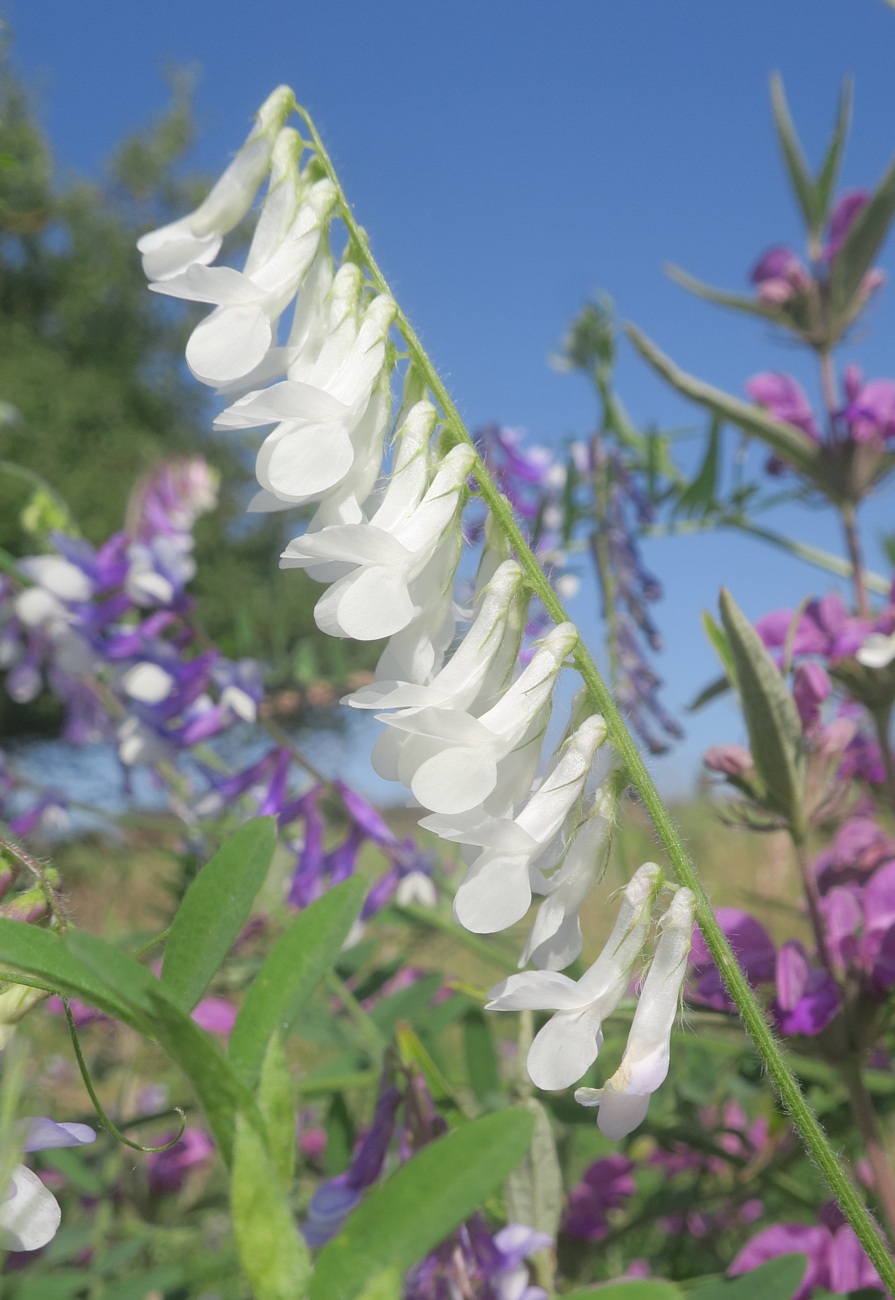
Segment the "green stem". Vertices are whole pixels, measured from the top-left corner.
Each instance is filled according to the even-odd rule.
[[[788,1113],[808,1151],[822,1172],[832,1192],[886,1286],[895,1294],[895,1264],[876,1224],[847,1175],[789,1065],[716,918],[706,891],[608,688],[586,647],[579,641],[572,658],[592,700],[607,722],[610,738],[628,772],[672,864],[678,881],[693,892],[696,902],[696,918],[707,947]],[[412,359],[424,375],[454,439],[469,446],[475,454],[472,470],[482,497],[517,556],[529,584],[557,625],[570,621],[515,520],[511,506],[491,478],[445,386],[401,307],[397,307],[396,324],[407,344]],[[306,110],[297,108],[306,123],[320,162],[338,190],[339,211],[354,245],[366,263],[373,284],[379,291],[390,293],[388,282],[374,259],[366,234],[356,223],[326,149]]]

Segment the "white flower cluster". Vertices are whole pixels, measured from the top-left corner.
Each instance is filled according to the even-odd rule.
[[[414,365],[408,367],[398,416],[392,418],[391,382],[396,353],[388,339],[398,311],[392,297],[369,284],[352,243],[336,270],[328,230],[340,196],[313,150],[302,168],[303,141],[284,123],[294,104],[291,91],[281,87],[264,103],[252,134],[208,197],[194,213],[139,241],[153,290],[214,306],[187,343],[187,361],[196,378],[235,399],[215,422],[223,430],[274,426],[260,446],[255,467],[261,489],[250,508],[267,511],[315,504],[307,529],[286,546],[282,566],[301,568],[326,588],[314,609],[318,626],[331,636],[386,641],[373,682],[345,700],[352,708],[373,709],[386,727],[372,754],[377,773],[403,784],[426,814],[421,825],[460,846],[467,870],[456,894],[455,918],[470,931],[489,934],[516,924],[541,899],[520,963],[537,966],[491,990],[491,1009],[531,1008],[557,1012],[532,1044],[528,1070],[538,1086],[561,1089],[579,1080],[598,1055],[604,1019],[624,996],[646,945],[663,876],[653,863],[640,868],[625,891],[618,920],[603,954],[577,984],[558,972],[578,958],[583,944],[578,912],[603,871],[613,813],[613,799],[591,781],[596,752],[606,740],[607,726],[582,695],[542,779],[536,780],[556,682],[579,637],[570,622],[553,628],[523,668],[518,659],[528,597],[523,571],[492,528],[480,563],[472,612],[457,608],[452,591],[461,548],[460,518],[476,456],[464,441],[441,453],[441,417]],[[600,1104],[600,1127],[615,1137],[635,1128],[667,1070],[669,1037],[676,1012],[692,927],[693,897],[679,888],[660,924],[657,949],[646,978],[622,1065],[603,1090],[580,1096],[584,1104]],[[269,186],[242,271],[213,264],[225,235],[245,216],[266,173]],[[294,301],[291,324],[279,320]],[[457,623],[470,624],[458,640]]]

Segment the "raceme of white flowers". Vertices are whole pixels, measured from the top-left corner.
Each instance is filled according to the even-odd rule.
[[[191,334],[185,355],[191,372],[230,402],[215,422],[219,430],[263,430],[255,464],[260,490],[249,507],[257,512],[314,506],[309,524],[283,551],[282,568],[301,568],[324,588],[314,610],[318,627],[333,637],[386,642],[372,683],[346,697],[345,704],[374,713],[386,725],[373,750],[373,765],[381,777],[401,783],[425,814],[421,825],[458,845],[467,869],[455,897],[455,919],[476,934],[499,932],[521,921],[540,899],[521,960],[538,968],[512,976],[490,992],[489,1008],[553,1011],[531,1046],[527,1067],[536,1086],[561,1089],[579,1082],[601,1051],[603,1022],[627,994],[648,945],[664,880],[656,864],[642,865],[626,887],[612,934],[600,957],[577,982],[560,973],[583,949],[579,911],[603,873],[615,810],[613,796],[596,782],[594,765],[608,728],[581,692],[555,753],[541,760],[557,680],[579,641],[576,627],[565,622],[545,635],[524,667],[519,658],[529,596],[524,575],[495,526],[489,525],[470,608],[458,604],[453,591],[462,546],[461,517],[477,456],[469,444],[449,437],[417,367],[409,362],[396,414],[393,410],[396,303],[365,276],[363,251],[350,241],[337,267],[329,229],[342,200],[322,161],[286,120],[295,106],[291,90],[280,86],[266,101],[244,146],[196,212],[143,237],[138,244],[153,290],[213,307]],[[658,940],[646,973],[623,1060],[603,1089],[579,1089],[581,1104],[599,1106],[599,1126],[608,1136],[621,1137],[643,1120],[652,1091],[664,1080],[693,924],[693,896],[679,887],[658,924]],[[266,176],[267,188],[241,270],[215,263],[225,237],[249,212]]]

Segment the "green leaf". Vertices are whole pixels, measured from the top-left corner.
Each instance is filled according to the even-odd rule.
[[[381,1273],[366,1286],[357,1300],[400,1300],[404,1293],[403,1282],[403,1275],[399,1269],[389,1269]]]
[[[544,1106],[533,1097],[524,1102],[525,1107],[534,1117],[534,1132],[529,1150],[506,1180],[504,1191],[508,1217],[511,1222],[523,1224],[556,1238],[563,1204],[563,1182],[551,1123]]]
[[[198,873],[186,893],[174,918],[164,953],[161,981],[170,997],[189,1011],[196,1005],[225,958],[246,921],[252,904],[268,873],[276,844],[276,823],[272,817],[250,820],[229,839]]]
[[[305,1295],[311,1272],[310,1254],[294,1223],[286,1189],[273,1165],[261,1135],[243,1114],[236,1119],[231,1195],[233,1227],[242,1265],[257,1300],[294,1300]]]
[[[723,630],[718,624],[709,611],[703,611],[701,618],[703,629],[712,647],[720,660],[730,686],[736,686],[736,670],[732,653],[728,640]]]
[[[822,482],[819,446],[795,426],[776,420],[761,408],[744,402],[689,375],[681,370],[634,326],[626,325],[627,334],[644,359],[678,391],[715,415],[734,424],[745,432],[760,439],[776,453],[813,482]]]
[[[726,694],[732,687],[729,679],[726,675],[717,678],[702,689],[692,701],[686,707],[686,712],[696,712],[714,700]]]
[[[852,91],[851,79],[847,76],[843,81],[836,122],[827,152],[816,182],[815,193],[819,224],[820,228],[826,223],[835,188],[851,117]]]
[[[112,981],[131,1010],[130,1023],[137,1021],[144,1026],[141,1031],[155,1037],[191,1082],[202,1105],[223,1159],[229,1164],[232,1154],[233,1130],[236,1112],[241,1109],[254,1115],[260,1128],[262,1123],[252,1096],[236,1076],[213,1038],[202,1030],[180,1006],[170,1000],[160,982],[134,959],[93,936],[83,932],[69,930],[66,943],[74,957],[98,977]]]
[[[755,630],[739,609],[727,589],[722,589],[720,600],[721,615],[732,655],[755,768],[765,787],[765,797],[769,806],[786,817],[796,837],[800,838],[804,830],[804,767],[801,724],[796,706],[783,678]]]
[[[500,1084],[498,1061],[489,1025],[480,1009],[476,1007],[466,1011],[463,1021],[463,1037],[467,1075],[473,1092],[480,1103],[487,1106],[499,1094]]]
[[[147,1023],[143,1014],[135,1011],[122,996],[113,979],[100,975],[82,964],[57,935],[22,922],[0,918],[0,965],[30,975],[50,989],[66,996],[73,996],[142,1032],[147,1033]]]
[[[482,1117],[423,1148],[386,1183],[371,1190],[347,1221],[341,1233],[324,1247],[318,1258],[310,1290],[310,1300],[355,1300],[388,1275],[403,1274],[449,1235],[498,1187],[525,1153],[533,1132],[533,1117],[519,1110],[507,1110]]]
[[[756,1269],[735,1278],[715,1280],[688,1293],[688,1300],[770,1300],[777,1297],[789,1297],[796,1291],[804,1275],[808,1260],[804,1254],[792,1254],[774,1258]]]
[[[276,1031],[285,1040],[296,1018],[324,976],[332,968],[359,912],[367,889],[360,878],[352,878],[335,887],[302,912],[276,943],[252,983],[239,1011],[229,1042],[229,1058],[235,1072],[251,1089],[257,1085],[270,1036]]]
[[[893,161],[866,205],[857,215],[831,265],[829,282],[831,303],[834,311],[840,313],[846,311],[858,291],[864,275],[870,268],[887,235],[895,213],[895,161]]]
[[[293,1089],[287,1061],[279,1034],[273,1033],[263,1064],[257,1097],[259,1109],[263,1118],[273,1165],[281,1180],[283,1190],[289,1192],[294,1171],[296,1149],[295,1132],[296,1119]]]
[[[756,297],[745,296],[714,288],[705,283],[673,264],[667,264],[665,268],[667,274],[685,289],[697,296],[712,303],[766,319],[776,319],[779,315],[779,308]]]
[[[823,219],[819,215],[815,185],[808,167],[787,106],[782,80],[776,72],[771,78],[771,98],[773,114],[779,142],[791,184],[809,232],[815,236],[819,231]]]
[[[562,1300],[683,1300],[683,1293],[674,1283],[659,1279],[618,1280],[593,1288],[576,1290],[563,1296]]]
[[[718,477],[721,440],[721,423],[716,416],[712,421],[709,429],[703,461],[695,477],[680,494],[674,508],[674,514],[692,515],[696,513],[705,514],[714,502]]]

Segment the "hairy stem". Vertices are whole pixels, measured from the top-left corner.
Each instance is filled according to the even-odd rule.
[[[606,684],[585,646],[579,641],[572,657],[596,708],[605,718],[611,739],[655,827],[680,883],[692,890],[696,901],[696,918],[709,951],[788,1113],[808,1150],[822,1172],[832,1192],[885,1284],[895,1295],[895,1264],[866,1206],[846,1173],[803,1092],[718,922],[695,867]],[[491,478],[445,386],[406,316],[398,305],[396,322],[411,356],[425,378],[453,437],[476,452],[472,471],[482,498],[512,547],[530,585],[557,624],[570,621],[514,518],[512,507]],[[353,243],[365,262],[372,282],[383,293],[391,290],[372,253],[367,236],[355,220],[323,142],[307,112],[299,107],[320,161],[339,193],[339,211]]]
[[[854,507],[850,505],[843,505],[841,511],[847,547],[851,564],[858,616],[863,619],[870,619],[871,613],[863,571],[861,546]]]

